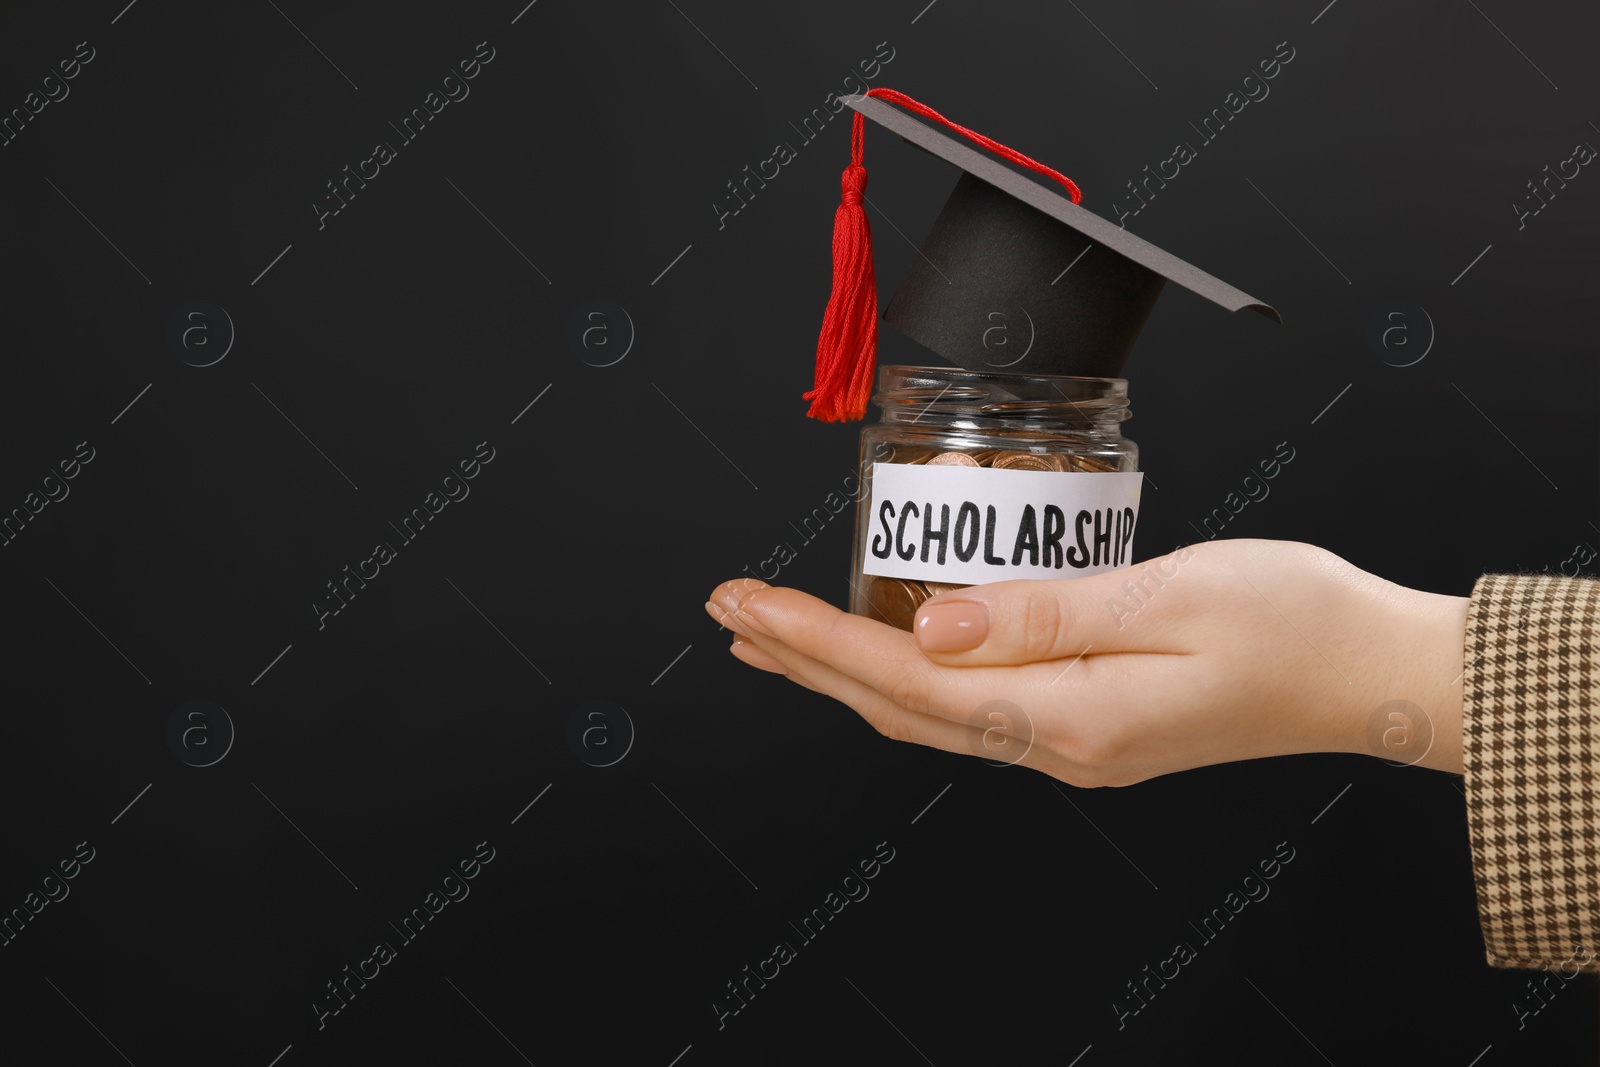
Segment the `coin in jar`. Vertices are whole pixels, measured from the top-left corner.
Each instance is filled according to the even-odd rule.
[[[895,449],[892,456],[887,462],[908,465],[919,465],[924,464],[939,453],[937,449],[923,446],[900,446]]]
[[[886,623],[899,629],[911,631],[917,607],[923,599],[910,583],[904,580],[879,576],[873,578],[867,593],[871,606]]]
[[[1054,471],[1058,469],[1051,457],[1043,454],[1020,451],[1008,451],[999,455],[992,461],[991,466],[1000,469],[1047,471]]]
[[[976,467],[980,465],[970,454],[959,452],[944,452],[926,461],[928,465],[944,465]]]

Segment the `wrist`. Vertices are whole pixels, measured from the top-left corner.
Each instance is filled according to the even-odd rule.
[[[1462,724],[1465,629],[1468,598],[1427,593],[1384,582],[1368,652],[1372,667],[1351,675],[1353,685],[1344,750],[1360,752],[1395,763],[1421,766],[1456,774],[1463,773]]]

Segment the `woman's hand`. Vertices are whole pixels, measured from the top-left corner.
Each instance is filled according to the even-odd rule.
[[[1462,773],[1460,726],[1466,599],[1409,590],[1365,573],[1320,548],[1296,542],[1232,540],[1196,544],[1133,567],[1086,577],[1002,582],[940,594],[918,609],[914,635],[844,612],[804,593],[743,578],[718,586],[706,606],[713,618],[735,632],[734,656],[846,703],[886,737],[1028,765],[1076,786],[1121,785],[1196,766],[1291,753],[1355,751]]]

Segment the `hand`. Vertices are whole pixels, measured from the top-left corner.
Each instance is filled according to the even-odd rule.
[[[1086,577],[999,582],[931,597],[917,612],[914,635],[838,609],[804,593],[744,578],[718,586],[706,606],[712,617],[736,633],[731,652],[745,662],[841,700],[889,738],[1022,763],[1077,786],[1122,785],[1189,768],[1243,759],[1308,752],[1360,752],[1461,774],[1461,684],[1467,600],[1406,589],[1359,570],[1323,549],[1293,541],[1229,540],[1196,544],[1136,566]],[[1396,699],[1418,705],[1431,723],[1431,748],[1416,761],[1427,730],[1369,729],[1381,706]]]

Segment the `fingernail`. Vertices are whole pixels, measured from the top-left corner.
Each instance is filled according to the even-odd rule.
[[[920,648],[926,652],[957,652],[971,650],[982,644],[987,635],[989,620],[987,606],[981,602],[956,600],[923,605],[915,619],[915,633]]]
[[[786,669],[780,662],[744,637],[735,637],[730,647],[730,652],[747,664],[762,670],[780,674],[786,673]]]

